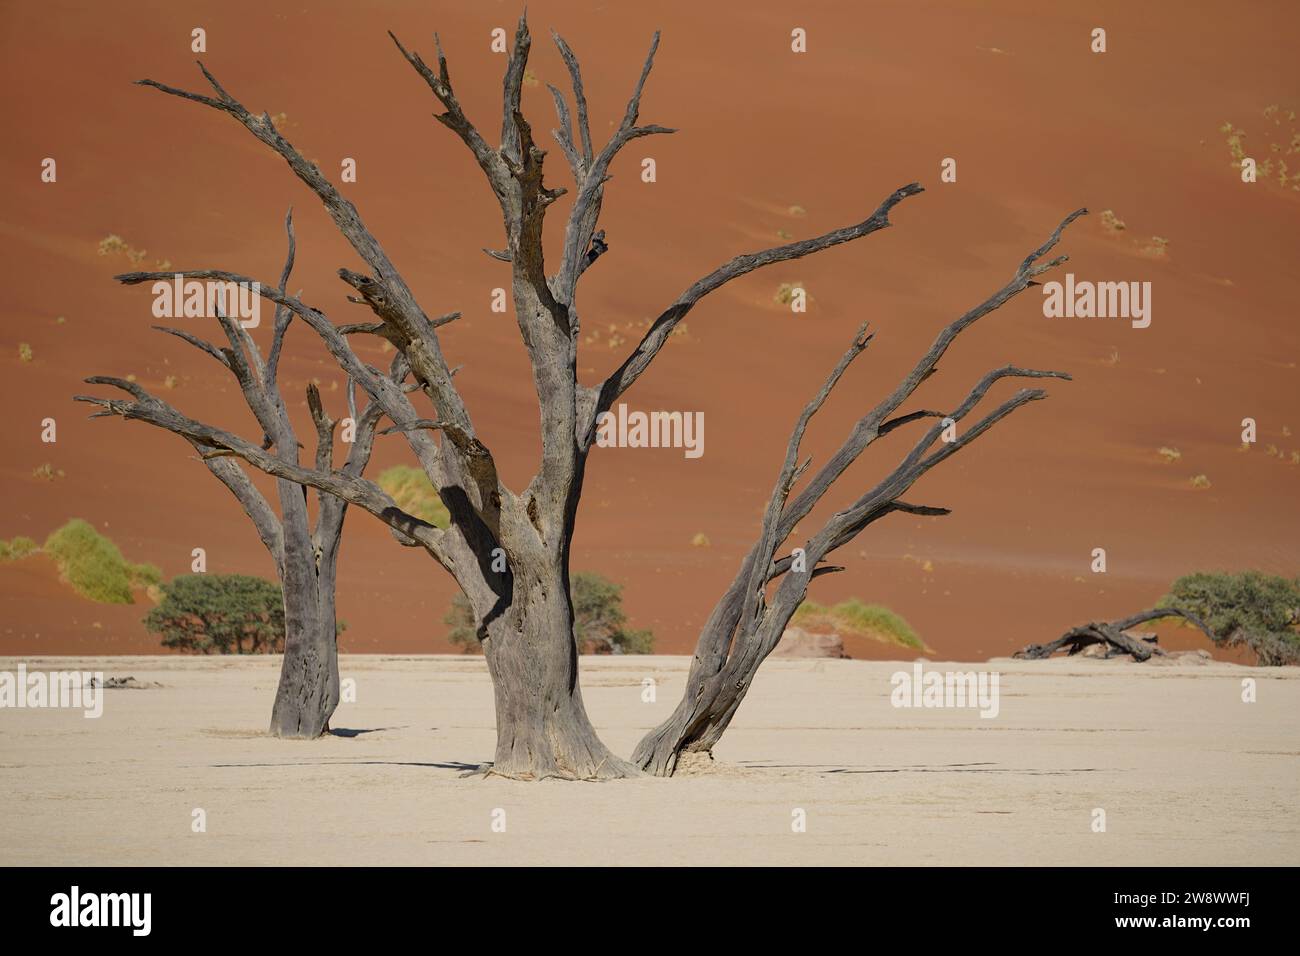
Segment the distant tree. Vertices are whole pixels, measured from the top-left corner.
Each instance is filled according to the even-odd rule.
[[[277,288],[269,348],[264,352],[244,325],[218,308],[216,317],[227,344],[219,347],[184,328],[154,326],[205,353],[231,373],[262,434],[256,450],[260,462],[275,462],[277,509],[225,446],[227,432],[189,417],[133,380],[94,375],[86,382],[118,388],[133,396],[131,401],[82,395],[75,398],[103,408],[91,417],[114,416],[145,422],[186,439],[208,471],[235,496],[273,560],[282,588],[286,646],[268,728],[277,737],[315,739],[325,734],[340,696],[337,654],[336,575],[344,522],[350,502],[358,502],[373,512],[400,511],[380,486],[363,478],[384,409],[373,400],[358,410],[351,376],[346,388],[347,416],[337,420],[327,412],[318,385],[306,385],[307,404],[315,434],[314,475],[328,474],[327,485],[354,489],[353,495],[317,492],[317,507],[311,509],[306,485],[299,480],[303,450],[280,385],[280,359],[295,313],[282,302],[297,254],[292,214],[286,216],[287,254],[279,282],[263,291]],[[410,371],[404,355],[396,354],[386,374],[368,367],[366,374],[399,390]],[[340,466],[334,449],[339,424],[347,451]],[[338,327],[340,336],[370,329],[365,325]]]
[[[1217,573],[1196,573],[1180,577],[1159,604],[1163,607],[1178,607],[1192,612],[1205,623],[1217,644],[1224,647],[1245,646],[1255,653],[1261,665],[1300,664],[1300,581],[1248,571],[1239,574]]]
[[[626,625],[626,617],[621,604],[622,586],[592,572],[578,572],[571,578],[571,594],[574,611],[574,638],[579,654],[649,654],[652,650],[653,636],[650,630],[629,630]],[[481,650],[472,608],[463,594],[457,594],[444,620],[449,627],[448,640],[470,653]]]
[[[149,632],[161,635],[163,646],[195,653],[247,654],[284,652],[285,616],[281,586],[273,582],[252,576],[205,574],[184,575],[162,585],[164,599],[143,620]]]
[[[621,602],[622,587],[596,573],[578,572],[572,578],[571,587],[574,610],[574,631],[579,653],[620,653],[643,654],[650,653],[654,638],[649,630],[628,630]]]

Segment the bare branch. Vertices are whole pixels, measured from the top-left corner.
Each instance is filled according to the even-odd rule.
[[[642,93],[652,67],[661,35],[656,31],[642,69],[619,126],[599,154],[593,157],[586,103],[576,56],[559,34],[553,34],[557,47],[569,69],[574,88],[583,151],[579,162],[571,137],[556,135],[569,158],[578,189],[566,228],[561,267],[554,284],[558,298],[567,304],[573,304],[578,278],[600,252],[590,254],[611,163],[622,148],[634,139],[661,133],[674,133],[674,129],[655,125],[637,126]],[[562,127],[567,127],[567,112],[557,91],[553,91]]]
[[[129,402],[90,395],[76,395],[73,400],[106,407],[125,418],[144,421],[187,438],[193,443],[215,450],[228,452],[248,462],[263,472],[290,482],[315,488],[361,507],[409,537],[414,538],[441,562],[446,563],[441,546],[442,531],[422,520],[401,510],[377,484],[361,477],[340,472],[305,468],[285,460],[229,432],[191,419],[132,383],[110,377],[97,376],[85,379],[88,384],[107,384],[129,391],[136,400]]]
[[[642,374],[658,354],[673,331],[700,299],[730,281],[767,265],[799,258],[869,235],[890,225],[889,213],[901,200],[924,191],[919,184],[914,183],[897,190],[884,200],[870,217],[855,225],[838,229],[820,236],[753,253],[737,256],[693,284],[657,318],[631,355],[600,386],[595,414],[607,410]],[[586,436],[588,445],[594,434],[594,418],[593,414],[592,431]]]
[[[282,569],[284,558],[284,539],[282,523],[273,509],[230,452],[223,456],[211,452],[200,443],[191,442],[207,469],[230,490],[252,522],[261,540],[272,556],[278,567]]]
[[[823,405],[851,363],[866,349],[872,338],[867,332],[868,325],[864,322],[857,330],[849,347],[834,368],[819,391],[802,411],[789,438],[786,455],[775,486],[765,509],[759,540],[756,546],[758,554],[771,557],[781,542],[778,538],[781,514],[792,486],[803,469],[798,466],[798,453],[803,437],[810,422]],[[768,581],[770,560],[755,561],[751,569],[741,621],[753,619]]]
[[[334,432],[337,422],[325,412],[318,387],[315,383],[310,383],[306,389],[308,407],[317,432],[317,443],[315,457],[315,466],[318,471],[329,472],[333,466],[333,442]]]
[[[562,92],[552,84],[547,84],[555,105],[559,127],[552,130],[552,134],[563,150],[569,163],[571,171],[576,181],[580,181],[584,175],[584,159],[573,143],[571,129],[571,119],[567,103]]]
[[[210,343],[186,331],[172,327],[154,325],[154,329],[177,337],[183,340],[214,358],[229,370],[230,361],[222,351]]]
[[[455,423],[455,430],[445,429],[455,448],[462,456],[461,463],[453,473],[451,463],[444,463],[437,444],[426,433],[408,432],[408,442],[435,486],[441,488],[458,483],[457,473],[461,468],[473,480],[470,489],[476,494],[469,502],[483,520],[491,526],[500,500],[512,498],[511,493],[500,483],[490,451],[463,424]],[[315,331],[343,370],[376,400],[382,404],[385,414],[395,421],[406,421],[418,417],[403,387],[389,380],[364,363],[349,346],[345,338],[324,314],[295,298],[262,284],[258,288],[263,297],[287,307]],[[253,280],[245,276],[219,270],[193,270],[179,273],[192,278],[251,284]],[[172,278],[176,272],[165,273],[129,273],[114,277],[124,284],[135,284]]]
[[[569,72],[574,96],[579,136],[580,135],[582,168],[591,163],[593,156],[593,152],[587,104],[578,61],[571,48],[557,32],[553,30],[552,37]],[[561,113],[561,124],[567,133],[568,118]],[[563,97],[557,97],[557,112],[560,112],[560,105],[563,101]],[[582,178],[575,169],[575,180]]]
[[[398,326],[404,337],[420,345],[411,349],[412,368],[416,375],[431,388],[442,415],[456,421],[468,430],[472,427],[462,400],[452,384],[440,346],[424,314],[396,268],[364,224],[356,207],[276,129],[269,115],[255,116],[221,87],[213,75],[200,63],[200,69],[218,94],[217,98],[190,93],[148,79],[137,82],[168,94],[203,104],[231,115],[259,140],[281,156],[293,171],[318,197],[343,235],[378,278],[388,310],[382,317]]]
[[[407,61],[425,81],[447,112],[435,115],[435,119],[458,135],[468,147],[494,188],[503,188],[508,181],[509,175],[499,154],[489,146],[480,133],[465,115],[453,91],[445,57],[437,34],[435,34],[439,71],[436,75],[416,53],[409,52],[390,30],[389,36]]]
[[[285,335],[292,318],[292,312],[285,306],[277,305],[274,317],[273,342],[266,365],[268,380],[273,383],[277,380],[279,359]],[[287,238],[287,250],[286,259],[278,286],[279,291],[283,294],[287,291],[287,285],[296,259],[296,238],[293,225],[292,206],[285,216],[285,227]]]
[[[521,105],[522,87],[531,41],[525,14],[518,21],[514,43],[503,82],[503,113],[501,151],[504,156],[516,164],[522,164],[521,145],[521,124],[522,120]]]
[[[957,336],[980,318],[999,308],[1028,286],[1032,264],[1055,245],[1065,227],[1086,211],[1079,210],[1066,217],[1042,246],[1024,260],[1013,279],[978,305],[953,321],[941,331],[932,345],[890,395],[857,422],[838,450],[809,481],[805,488],[788,504],[782,520],[782,528],[786,533],[808,514],[835,481],[883,431],[883,425],[934,371],[939,361]],[[982,382],[985,391],[998,378],[1026,371],[1009,366],[991,373]],[[1032,375],[1066,378],[1064,373],[1043,372]],[[976,403],[983,392],[978,384],[972,394]]]

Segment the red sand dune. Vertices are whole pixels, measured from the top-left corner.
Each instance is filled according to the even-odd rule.
[[[553,123],[546,81],[563,86],[566,74],[546,32],[558,28],[581,56],[598,138],[620,114],[654,28],[665,31],[641,117],[682,131],[637,142],[617,162],[604,210],[611,250],[582,281],[585,381],[596,382],[633,346],[638,328],[691,282],[735,254],[863,219],[895,187],[919,179],[928,190],[893,213],[894,228],[790,266],[770,268],[712,295],[627,399],[635,409],[703,410],[706,455],[687,461],[679,450],[596,450],[576,540],[576,562],[625,584],[626,605],[636,626],[654,628],[658,651],[685,652],[755,533],[791,423],[863,319],[877,335],[812,430],[807,448],[820,461],[924,348],[942,325],[996,289],[1067,212],[1084,204],[1095,212],[1070,230],[1063,245],[1079,278],[1153,282],[1153,323],[1043,318],[1037,292],[1027,293],[967,332],[917,398],[925,406],[949,404],[988,369],[1008,362],[1074,373],[916,487],[914,501],[954,508],[945,519],[895,517],[877,524],[843,556],[850,569],[818,583],[813,596],[826,604],[850,595],[900,612],[942,657],[1000,655],[1089,619],[1119,616],[1150,605],[1175,576],[1192,570],[1257,568],[1296,574],[1299,465],[1298,192],[1241,183],[1219,129],[1227,120],[1247,131],[1247,150],[1281,130],[1288,139],[1286,111],[1300,107],[1300,81],[1292,66],[1300,8],[1264,4],[1241,13],[1174,2],[1096,4],[1086,12],[1027,2],[795,5],[534,3],[532,74],[524,104],[541,139]],[[165,395],[192,415],[255,433],[225,372],[185,344],[152,332],[149,291],[110,280],[131,266],[124,255],[98,256],[96,243],[110,233],[176,266],[277,276],[284,252],[281,219],[294,206],[299,250],[294,286],[338,321],[363,319],[333,272],[358,263],[312,197],[283,164],[226,117],[130,84],[146,77],[198,90],[203,84],[188,47],[193,26],[205,26],[207,64],[250,108],[285,114],[284,133],[328,172],[355,158],[359,181],[345,187],[431,314],[458,309],[466,314],[441,334],[476,423],[514,488],[530,477],[538,453],[537,416],[522,348],[511,318],[488,311],[508,268],[478,251],[499,246],[501,222],[482,178],[460,141],[429,118],[437,103],[384,36],[388,27],[425,55],[439,31],[464,108],[491,137],[497,129],[503,57],[489,52],[489,30],[512,24],[518,5],[374,3],[8,4],[0,12],[4,411],[0,535],[42,538],[70,516],[105,529],[131,559],[188,572],[190,549],[202,546],[213,572],[273,573],[253,528],[181,440],[138,423],[88,420],[71,398],[87,374],[131,374],[161,392],[167,375],[180,383]],[[349,517],[340,573],[344,647],[353,652],[447,650],[442,623],[452,581],[420,552],[399,548],[369,515]],[[0,566],[0,654],[150,651],[143,608],[90,605],[59,584],[44,559]],[[337,414],[341,376],[306,328],[294,328],[285,365],[286,395],[318,377]],[[851,499],[902,452],[906,436],[884,440],[846,475],[828,508]],[[773,301],[781,282],[802,281],[813,298],[808,314],[796,316]],[[373,470],[410,460],[400,437],[382,439]],[[1241,419],[1259,421],[1259,444],[1243,453],[1238,444]],[[808,29],[809,53],[789,52],[789,29]],[[1128,229],[1105,231],[1095,213],[1112,208]],[[940,159],[958,159],[958,183],[939,182]],[[1108,29],[1109,53],[1089,52],[1094,26]],[[39,442],[39,421],[56,417],[59,442]],[[1103,546],[1109,573],[1089,573],[1090,550]],[[38,179],[43,157],[59,161],[57,184]],[[657,159],[658,182],[638,178],[643,155]],[[549,181],[567,182],[559,150],[552,150]],[[1167,254],[1143,256],[1151,235],[1168,239]],[[32,470],[47,462],[67,477],[43,481]],[[1156,453],[1178,447],[1182,458],[1169,464]],[[1278,103],[1283,127],[1261,115]],[[557,237],[567,200],[552,209]],[[30,343],[33,361],[19,362],[19,343]],[[1199,492],[1190,477],[1204,474],[1213,486]]]

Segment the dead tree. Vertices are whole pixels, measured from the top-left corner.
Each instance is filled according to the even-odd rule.
[[[547,211],[567,190],[543,184],[544,157],[522,112],[522,89],[532,39],[521,17],[504,77],[500,145],[490,146],[458,102],[440,42],[434,66],[392,39],[442,108],[434,117],[458,136],[474,157],[502,209],[505,248],[483,250],[510,269],[515,315],[530,366],[541,419],[542,449],[537,473],[522,491],[506,487],[452,379],[436,328],[351,202],[277,130],[268,114],[252,114],[200,64],[214,95],[190,92],[145,79],[146,85],[229,116],[280,157],[321,202],[368,270],[338,272],[378,319],[369,329],[395,345],[433,411],[421,415],[401,387],[365,366],[322,310],[264,284],[260,293],[292,311],[318,333],[337,362],[391,418],[446,504],[452,522],[446,530],[413,524],[411,517],[379,505],[368,482],[327,469],[297,467],[236,436],[209,431],[204,438],[268,473],[355,501],[425,548],[455,579],[473,609],[494,688],[498,739],[491,772],[517,778],[605,779],[639,774],[642,767],[669,773],[681,746],[701,747],[722,731],[779,631],[824,557],[882,514],[897,510],[932,513],[903,503],[898,497],[922,474],[1041,391],[1024,392],[981,420],[957,443],[926,455],[920,445],[891,480],[840,515],[808,546],[809,573],[787,575],[793,562],[771,560],[777,546],[868,442],[931,411],[889,417],[930,372],[955,333],[1030,284],[1032,278],[1062,259],[1039,263],[1061,231],[1024,263],[1010,287],[944,332],[927,362],[854,432],[842,450],[788,505],[784,500],[803,469],[792,460],[807,422],[867,339],[861,334],[799,424],[758,544],[701,640],[691,687],[672,728],[639,749],[634,763],[617,757],[599,740],[586,714],[579,685],[569,581],[570,550],[587,461],[600,419],[653,363],[675,328],[705,295],[761,267],[806,256],[884,230],[897,204],[923,191],[915,182],[891,193],[863,220],[825,234],[734,257],[695,282],[661,312],[623,363],[594,389],[578,382],[579,279],[611,246],[599,220],[612,162],[635,139],[674,130],[638,122],[642,95],[659,43],[657,32],[620,121],[603,147],[594,143],[578,58],[562,37],[553,37],[569,73],[572,99],[551,86],[558,124],[552,134],[565,156],[575,187],[557,267],[549,274],[542,249]],[[1049,375],[1010,367],[990,374],[954,416],[961,420],[998,378]],[[251,282],[249,278],[215,270],[194,270],[186,277]],[[762,599],[762,586],[785,575],[770,609]],[[118,277],[127,284],[157,280],[158,273],[134,273]]]
[[[1007,284],[947,326],[897,387],[857,422],[834,455],[790,498],[811,460],[799,461],[799,448],[809,424],[851,364],[872,341],[865,324],[795,424],[775,486],[764,511],[760,534],[723,597],[715,606],[699,638],[682,700],[667,720],[639,742],[633,761],[655,775],[671,775],[682,752],[709,752],[719,740],[746,695],[759,665],[773,651],[815,577],[844,569],[823,562],[874,522],[896,512],[931,516],[948,515],[949,509],[907,503],[903,498],[922,475],[957,452],[1021,406],[1047,396],[1043,389],[1022,389],[967,428],[962,424],[996,382],[1005,378],[1071,378],[1067,373],[1008,366],[992,370],[980,379],[958,406],[946,412],[926,409],[900,413],[901,407],[937,369],[937,364],[959,333],[1036,282],[1034,278],[1066,260],[1065,255],[1046,260],[1066,226],[1086,210],[1078,210],[1065,219],[1044,244],[1027,256]],[[852,463],[877,439],[909,424],[933,419],[903,458],[879,483],[832,515],[816,533],[788,555],[777,557],[782,545]],[[951,440],[940,440],[947,428]]]
[[[1154,656],[1164,656],[1165,652],[1159,647],[1155,637],[1135,637],[1125,632],[1142,623],[1169,617],[1182,617],[1197,627],[1209,637],[1211,641],[1217,643],[1215,636],[1194,614],[1177,608],[1158,608],[1143,611],[1129,617],[1112,622],[1092,622],[1072,629],[1048,644],[1030,644],[1012,656],[1017,659],[1045,659],[1064,648],[1070,657],[1093,645],[1105,645],[1107,658],[1119,655],[1131,655],[1135,661],[1143,662]]]
[[[325,732],[339,699],[335,589],[338,552],[348,503],[340,497],[318,492],[317,521],[311,525],[305,485],[282,478],[277,481],[279,515],[226,447],[212,436],[217,430],[193,421],[134,382],[110,377],[93,377],[87,382],[114,386],[131,394],[134,401],[80,395],[75,399],[103,407],[91,417],[117,417],[143,421],[186,438],[211,473],[221,481],[238,500],[273,559],[282,588],[285,618],[285,648],[269,731],[279,737],[315,739]],[[293,314],[287,307],[276,305],[271,346],[264,361],[252,336],[235,320],[220,313],[217,317],[229,345],[220,347],[179,328],[154,326],[200,349],[231,372],[263,432],[261,447],[287,465],[298,466],[299,444],[278,384],[279,361]],[[348,403],[355,436],[341,473],[353,477],[360,476],[368,463],[382,410],[373,400],[358,417],[353,388],[349,380]],[[307,400],[316,432],[315,463],[317,470],[332,471],[336,422],[326,413],[317,386],[307,387]],[[295,245],[291,213],[285,219],[289,249],[278,289],[282,296],[294,265]],[[401,382],[406,360],[398,355],[390,371],[390,381]]]

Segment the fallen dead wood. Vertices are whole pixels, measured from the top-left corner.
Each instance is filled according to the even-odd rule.
[[[1071,657],[1090,645],[1106,645],[1105,658],[1126,654],[1141,663],[1154,655],[1164,656],[1165,652],[1159,647],[1155,636],[1134,636],[1124,633],[1142,623],[1166,617],[1181,617],[1191,622],[1214,641],[1214,635],[1194,614],[1175,608],[1158,608],[1147,610],[1114,622],[1092,622],[1072,629],[1050,643],[1029,645],[1014,654],[1013,658],[1035,660],[1048,658],[1063,647]]]

